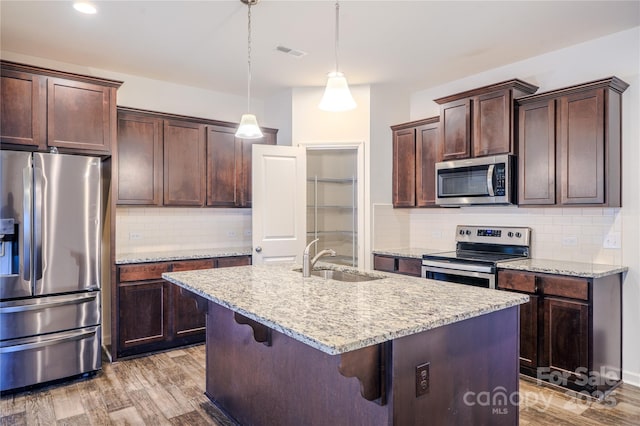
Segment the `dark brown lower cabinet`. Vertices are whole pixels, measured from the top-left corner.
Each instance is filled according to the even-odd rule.
[[[393,256],[374,254],[374,269],[380,271],[396,273],[418,277],[422,276],[421,275],[422,262],[421,259],[396,256]]]
[[[622,277],[620,273],[596,278],[585,278],[510,270],[499,270],[497,288],[504,290],[515,291],[528,294],[531,301],[520,306],[520,369],[521,373],[567,388],[589,393],[597,398],[620,383],[622,376],[622,312]]]
[[[180,287],[161,279],[162,273],[235,266],[251,265],[251,256],[236,256],[230,257],[123,265],[118,266],[118,303],[116,315],[117,323],[115,329],[118,336],[112,336],[112,345],[117,342],[117,348],[112,348],[112,355],[116,358],[125,357],[197,343],[204,342],[206,335],[205,299]]]
[[[583,371],[584,367],[590,365],[589,346],[589,305],[583,302],[553,298],[545,298],[544,305],[543,355],[542,364],[557,372],[574,380],[588,377],[588,371]]]
[[[144,345],[151,345],[167,340],[169,329],[169,316],[164,313],[168,310],[169,300],[169,283],[163,280],[153,280],[137,283],[129,283],[122,285],[119,289],[120,308],[119,313],[120,334],[119,339],[119,346],[122,351],[126,351],[133,347]]]

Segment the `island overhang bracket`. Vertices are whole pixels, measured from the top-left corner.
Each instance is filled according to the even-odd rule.
[[[253,336],[255,341],[263,344],[266,346],[271,346],[271,329],[268,327],[242,315],[234,311],[234,319],[236,323],[243,325],[247,325],[251,327],[253,331]]]
[[[341,375],[345,377],[357,377],[360,383],[360,392],[363,398],[381,405],[386,405],[386,360],[387,354],[390,348],[388,348],[389,342],[386,343],[370,346],[341,354],[341,361],[338,369]]]

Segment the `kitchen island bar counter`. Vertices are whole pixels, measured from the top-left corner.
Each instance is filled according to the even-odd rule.
[[[302,424],[374,425],[473,424],[512,425],[518,423],[517,391],[518,377],[519,305],[528,301],[527,295],[378,272],[357,272],[380,279],[361,282],[345,282],[317,277],[303,278],[298,264],[279,264],[165,273],[164,278],[207,299],[206,395],[240,425],[295,426]],[[488,392],[499,393],[489,407],[478,398]]]
[[[343,282],[315,277],[303,278],[297,264],[265,265],[171,273],[163,273],[163,278],[200,295],[205,298],[330,355],[340,354],[435,328],[528,302],[526,295],[377,272],[366,273],[382,279],[362,282]]]

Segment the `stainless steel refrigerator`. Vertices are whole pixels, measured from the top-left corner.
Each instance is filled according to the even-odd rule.
[[[101,239],[101,211],[100,158],[57,154],[3,151],[0,156],[0,391],[12,390],[94,371],[101,368],[100,253]]]

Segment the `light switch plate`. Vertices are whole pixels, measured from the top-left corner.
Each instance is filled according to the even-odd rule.
[[[622,248],[621,247],[621,233],[619,232],[609,232],[605,237],[603,241],[603,248],[616,249]]]

